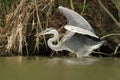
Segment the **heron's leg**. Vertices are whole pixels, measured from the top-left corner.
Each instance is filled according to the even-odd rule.
[[[76,56],[78,58],[83,58],[82,54],[81,56],[80,53],[77,53]]]
[[[76,57],[78,56],[74,53],[69,52],[71,53],[67,54],[71,57]]]
[[[51,55],[50,53],[50,57],[51,57],[55,54],[59,56],[59,55],[58,51],[52,51]]]
[[[92,52],[90,51],[88,52],[86,52],[84,56],[83,54],[83,57],[89,57],[89,54]]]

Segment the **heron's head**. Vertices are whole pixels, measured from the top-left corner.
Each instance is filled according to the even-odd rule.
[[[37,36],[42,35],[53,34],[56,30],[57,29],[51,28],[45,28],[47,29],[35,35],[39,35]]]

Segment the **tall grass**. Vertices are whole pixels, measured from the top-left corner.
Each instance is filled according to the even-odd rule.
[[[34,52],[34,49],[39,49],[39,41],[40,41],[38,37],[36,39],[33,35],[41,31],[43,25],[47,26],[46,21],[49,21],[46,19],[47,20],[43,19],[48,16],[53,2],[55,1],[53,0],[43,0],[33,1],[27,0],[15,1],[14,3],[10,3],[13,1],[1,0],[1,14],[3,14],[0,19],[2,19],[1,23],[4,23],[1,26],[2,31],[1,36],[5,35],[4,36],[5,40],[1,41],[2,44],[4,42],[2,41],[6,41],[0,46],[4,47],[4,54],[8,53],[16,55],[23,55],[23,46],[26,55],[29,55],[30,51],[32,51],[28,49],[32,49]],[[10,5],[18,3],[16,7]],[[14,8],[12,11],[11,8]],[[5,12],[2,12],[3,11]]]

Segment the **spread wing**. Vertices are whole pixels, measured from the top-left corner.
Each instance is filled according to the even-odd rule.
[[[89,23],[80,15],[76,12],[70,9],[60,6],[59,7],[60,12],[62,12],[66,18],[69,26],[70,25],[71,25],[85,29],[94,33],[94,31]]]
[[[96,38],[100,38],[92,32],[88,30],[78,27],[70,25],[66,25],[63,27],[69,31],[81,34],[91,36]]]

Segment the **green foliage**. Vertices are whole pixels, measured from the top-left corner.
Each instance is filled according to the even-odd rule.
[[[16,8],[17,5],[19,4],[20,0],[0,0],[0,12],[3,12],[4,11],[5,13],[9,13],[10,10]]]
[[[85,7],[83,4],[79,4],[78,7],[81,11],[84,7],[84,12],[88,12],[91,8],[90,9],[90,4],[85,4]]]

